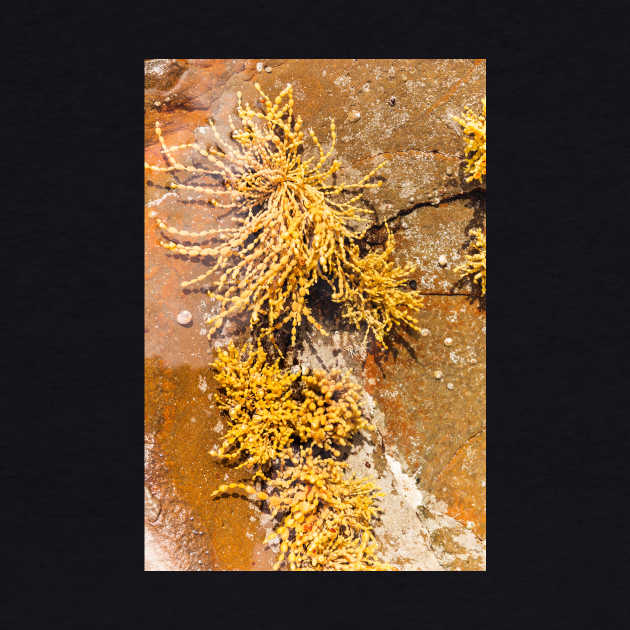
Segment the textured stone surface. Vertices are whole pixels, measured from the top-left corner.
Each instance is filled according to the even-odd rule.
[[[410,260],[417,266],[411,277],[416,281],[418,289],[425,294],[438,294],[471,293],[470,281],[459,282],[462,273],[454,269],[463,263],[463,256],[471,239],[468,235],[470,229],[484,224],[484,211],[479,200],[474,197],[456,199],[441,204],[437,207],[430,205],[423,205],[402,214],[390,222],[391,227],[396,239],[396,248],[393,254],[394,260],[401,265]],[[379,243],[386,239],[385,229],[372,231],[367,242]],[[445,257],[444,266],[439,261],[441,256]]]
[[[145,61],[145,159],[152,164],[164,164],[153,126],[159,119],[168,145],[208,138],[207,120],[210,115],[226,137],[238,90],[253,104],[258,96],[252,84],[257,80],[272,97],[290,81],[294,86],[295,110],[318,135],[325,150],[329,145],[329,118],[334,116],[337,127],[337,157],[342,163],[341,180],[360,177],[384,158],[390,161],[381,171],[386,185],[368,194],[374,213],[368,242],[375,246],[384,240],[383,220],[389,220],[396,237],[398,262],[413,261],[419,266],[414,278],[426,298],[419,319],[429,335],[403,333],[381,353],[359,333],[345,328],[327,304],[320,304],[330,337],[308,330],[301,346],[287,358],[317,368],[347,367],[366,391],[364,408],[379,430],[356,440],[348,456],[353,470],[374,475],[385,492],[383,520],[376,530],[385,559],[407,570],[479,570],[485,568],[485,313],[453,270],[461,261],[468,230],[486,220],[480,193],[462,180],[463,140],[459,126],[451,119],[467,106],[476,109],[485,93],[485,60],[168,60]],[[218,308],[201,290],[183,291],[179,284],[204,272],[205,264],[172,255],[159,246],[156,215],[181,229],[198,230],[231,225],[230,214],[210,207],[199,194],[170,191],[171,173],[145,172],[145,354],[146,358],[145,484],[146,569],[151,570],[268,570],[275,554],[261,543],[272,522],[253,504],[237,496],[211,501],[206,498],[219,484],[246,477],[219,465],[208,453],[222,433],[224,421],[209,399],[215,388],[207,364],[213,360],[216,347],[247,335],[241,321],[228,321],[210,343],[205,336],[204,319]],[[189,310],[194,319],[188,327],[177,324],[177,313]],[[183,163],[196,163],[194,152],[180,152]],[[255,70],[259,61],[272,72]],[[454,340],[450,347],[442,343],[447,335]],[[438,369],[444,373],[440,381],[432,375]],[[437,262],[445,254],[446,266]]]
[[[364,369],[365,387],[386,416],[385,440],[396,447],[404,462],[405,472],[416,475],[422,487],[430,489],[434,480],[462,444],[485,426],[485,318],[479,311],[478,306],[463,296],[427,296],[419,322],[430,332],[426,337],[416,333],[408,335],[384,353],[368,355]],[[433,374],[437,370],[442,371],[443,377],[438,381]],[[452,345],[446,346],[443,341],[449,337],[453,339]],[[447,383],[453,383],[453,390],[447,390]]]
[[[486,538],[486,504],[485,500],[486,476],[486,433],[484,428],[483,430],[469,438],[456,452],[450,461],[435,479],[432,485],[436,498],[445,502],[448,506],[447,513],[468,526],[481,538]]]
[[[160,359],[148,359],[145,364],[145,483],[155,502],[158,496],[161,508],[158,518],[154,519],[154,507],[145,499],[145,527],[150,530],[149,550],[159,544],[158,554],[165,553],[180,570],[266,570],[271,568],[274,554],[261,544],[266,531],[261,526],[260,512],[254,504],[237,496],[214,500],[208,500],[208,495],[221,484],[239,480],[245,477],[242,471],[231,470],[218,463],[207,452],[216,447],[223,428],[223,420],[213,404],[214,382],[209,375],[209,369],[184,366],[168,369]]]

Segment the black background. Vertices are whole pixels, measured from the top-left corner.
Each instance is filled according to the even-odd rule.
[[[2,522],[11,528],[4,535],[4,628],[178,627],[197,622],[211,627],[294,628],[313,623],[321,627],[484,628],[494,621],[502,628],[619,628],[629,624],[623,577],[628,538],[622,512],[628,496],[623,478],[628,441],[625,281],[627,265],[624,219],[628,211],[623,140],[628,107],[617,98],[627,79],[627,39],[620,4],[578,3],[564,11],[547,2],[528,2],[526,7],[493,9],[487,4],[290,4],[131,6],[30,2],[5,12],[3,75],[3,250],[12,245],[5,268],[16,293],[4,302],[6,339],[3,355],[5,382],[4,442]],[[188,576],[143,572],[143,60],[167,56],[215,58],[286,57],[486,58],[491,130],[489,213],[490,273],[488,352],[488,571],[481,573],[320,574],[194,573]]]

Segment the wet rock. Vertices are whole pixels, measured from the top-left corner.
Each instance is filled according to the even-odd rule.
[[[485,541],[478,537],[460,522],[442,512],[443,503],[436,500],[434,496],[427,495],[422,504],[418,506],[416,514],[429,541],[431,550],[444,570],[474,571],[486,569],[486,561],[485,557],[486,547]]]
[[[193,368],[186,366],[170,368],[158,359],[148,359],[145,364],[145,433],[155,436],[145,472],[146,482],[159,489],[161,508],[159,520],[151,525],[152,534],[181,570],[211,569],[216,570],[268,570],[272,567],[274,554],[262,542],[266,533],[261,512],[257,506],[236,494],[216,500],[208,500],[209,494],[221,484],[241,480],[243,473],[227,467],[208,454],[208,450],[216,446],[222,433],[222,416],[206,394],[216,392],[216,384],[208,368]],[[203,392],[199,387],[202,377],[207,386]]]
[[[470,242],[469,231],[473,225],[483,225],[483,215],[471,199],[457,199],[452,201],[443,203],[438,207],[428,206],[417,207],[403,217],[408,227],[401,229],[395,220],[392,224],[396,240],[396,247],[393,254],[394,258],[401,265],[407,261],[414,262],[416,269],[412,276],[419,290],[426,294],[463,293],[471,293],[470,283],[460,285],[461,273],[454,268],[463,263],[463,257],[466,252],[466,244]],[[443,254],[451,263],[443,267],[435,263]],[[375,232],[372,242],[378,242],[385,237]]]
[[[247,81],[255,72],[255,62],[229,59],[212,60],[199,59],[177,60],[178,65],[182,65],[184,69],[175,83],[145,85],[144,103],[145,111],[145,148],[157,142],[155,135],[155,121],[159,120],[166,135],[179,132],[184,134],[183,141],[189,141],[191,129],[207,123],[214,101],[223,90],[233,94],[230,84],[233,80]],[[160,101],[161,106],[157,109],[153,104]]]
[[[485,429],[467,440],[455,454],[434,482],[433,487],[436,498],[446,503],[447,507],[447,513],[461,523],[470,524],[472,530],[479,538],[486,539],[486,434]]]
[[[384,354],[368,354],[365,362],[362,382],[383,415],[383,441],[400,458],[404,472],[417,477],[419,488],[433,494],[439,490],[444,497],[452,496],[455,488],[461,486],[460,476],[484,476],[480,458],[470,460],[470,469],[448,465],[462,446],[485,427],[485,314],[463,296],[427,296],[419,320],[430,328],[433,334],[428,337],[405,335]],[[485,511],[485,491],[475,493],[477,511],[474,521],[479,524]],[[438,370],[443,373],[443,378],[454,385],[454,389],[450,391],[433,375]],[[444,347],[443,340],[449,336],[454,340],[452,347]]]
[[[145,89],[153,89],[166,90],[174,86],[177,80],[185,70],[186,64],[185,60],[167,59],[154,59],[145,61],[144,71],[145,75]]]
[[[290,81],[294,87],[296,112],[301,114],[325,145],[329,140],[330,115],[336,119],[338,136],[337,151],[343,168],[340,174],[349,178],[366,172],[385,159],[390,163],[379,172],[386,178],[383,188],[370,191],[366,195],[375,206],[390,200],[394,209],[390,215],[379,211],[373,220],[378,223],[406,207],[410,196],[414,196],[417,203],[427,203],[435,198],[434,190],[438,190],[441,200],[474,188],[460,177],[460,166],[464,158],[464,141],[459,127],[450,116],[460,114],[466,106],[477,105],[485,95],[485,60],[358,60],[323,60],[289,60],[274,68],[273,76],[260,76],[261,87],[269,93],[275,93]],[[343,123],[349,102],[361,110],[361,121],[344,128]],[[255,102],[257,95],[252,85],[243,84],[244,101]],[[396,95],[396,107],[391,107],[387,96],[382,93],[384,81]],[[444,182],[447,166],[457,170],[457,176]],[[387,79],[390,68],[394,68],[394,79]],[[406,73],[410,79],[402,81],[402,73]]]

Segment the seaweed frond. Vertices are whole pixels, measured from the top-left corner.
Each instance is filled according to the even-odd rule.
[[[455,268],[455,271],[463,271],[463,277],[468,276],[472,276],[472,281],[478,283],[481,287],[481,295],[486,295],[486,234],[480,227],[470,230],[469,235],[474,237],[470,247],[471,254],[466,254],[464,264]]]
[[[377,342],[387,349],[384,338],[394,325],[405,325],[416,331],[420,331],[413,314],[423,307],[423,298],[419,291],[410,289],[410,275],[415,267],[409,262],[402,268],[390,260],[394,247],[394,238],[386,222],[388,238],[385,248],[381,253],[371,252],[360,258],[358,245],[351,245],[348,254],[348,271],[345,278],[340,277],[336,292],[332,296],[333,301],[342,303],[342,317],[348,320],[358,328],[366,324],[365,338],[371,331]]]
[[[466,152],[469,156],[467,159],[466,172],[470,174],[466,179],[467,183],[477,179],[480,183],[486,175],[486,98],[482,99],[483,109],[481,115],[476,115],[473,111],[469,109],[463,114],[463,118],[452,117],[463,127],[463,131],[467,136]]]

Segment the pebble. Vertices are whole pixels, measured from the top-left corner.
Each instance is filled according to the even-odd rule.
[[[422,336],[427,337],[430,333],[429,329],[425,328],[422,328],[420,332]]]
[[[448,383],[447,385],[447,389],[452,390],[454,389],[454,385],[452,383]]]
[[[184,326],[190,324],[192,320],[192,315],[189,311],[185,310],[180,312],[179,312],[177,316],[177,321],[180,325]]]
[[[442,379],[443,375],[442,371],[438,370],[435,370],[433,374],[434,378],[438,380]]]
[[[161,505],[159,501],[152,494],[149,489],[145,485],[144,490],[144,500],[145,514],[147,518],[150,522],[156,521],[160,514],[161,510]]]
[[[452,338],[448,337],[444,339],[444,344],[445,346],[449,346],[452,345],[453,341]]]
[[[358,121],[361,117],[361,113],[359,111],[353,110],[348,115],[348,119],[351,123],[352,122]]]
[[[263,68],[263,64],[262,62],[258,62],[256,65],[256,68],[257,72],[262,72]]]
[[[446,168],[446,174],[449,176],[453,175],[453,170],[450,166]]]
[[[269,66],[267,66],[264,68],[265,72],[270,73],[272,72],[272,68]]]
[[[391,96],[389,100],[389,102],[390,106],[394,106],[396,102],[396,100],[395,96]]]
[[[154,218],[158,215],[157,211],[153,210],[149,212],[149,217]]]
[[[441,267],[445,267],[446,266],[448,261],[446,255],[442,254],[443,255],[440,255],[438,259],[438,263]]]

